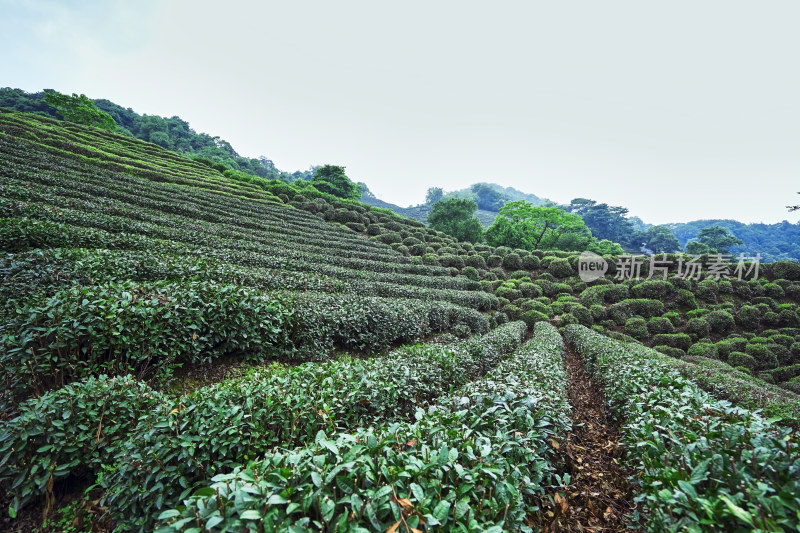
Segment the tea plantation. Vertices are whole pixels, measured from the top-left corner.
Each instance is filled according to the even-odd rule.
[[[14,531],[318,531],[335,532],[490,531],[796,531],[800,525],[800,265],[790,261],[759,265],[759,276],[696,279],[679,275],[677,255],[670,270],[649,277],[645,258],[642,279],[616,279],[613,260],[607,277],[586,284],[578,276],[576,253],[514,250],[460,242],[392,212],[327,195],[308,185],[269,180],[188,159],[155,145],[111,132],[0,109],[0,406],[0,500],[5,514],[0,529]],[[589,423],[574,407],[567,354],[575,354],[592,381],[618,442],[576,442],[575,431]],[[623,494],[627,509],[617,509],[586,489],[589,478],[605,475],[609,492]],[[581,454],[593,445],[626,475],[612,477]]]

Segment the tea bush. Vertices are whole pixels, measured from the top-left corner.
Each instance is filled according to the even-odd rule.
[[[273,367],[266,371],[203,389],[181,400],[174,416],[143,422],[118,451],[113,472],[105,478],[109,506],[113,506],[117,517],[134,516],[150,520],[165,506],[176,504],[197,484],[237,464],[254,458],[265,450],[303,445],[319,431],[332,432],[409,417],[417,407],[427,405],[452,387],[461,385],[495,367],[501,359],[519,346],[528,327],[521,321],[505,325],[483,336],[452,346],[420,346],[403,348],[383,358],[308,364],[293,368]],[[173,488],[181,486],[185,489],[181,495]]]
[[[712,398],[674,370],[656,352],[642,348],[633,350],[579,326],[569,326],[565,332],[567,339],[586,360],[588,369],[604,386],[606,397],[613,412],[623,420],[623,441],[629,452],[629,465],[640,473],[630,478],[639,488],[641,500],[647,512],[644,516],[647,529],[656,531],[703,530],[709,523],[720,530],[790,530],[796,527],[800,503],[793,496],[800,488],[800,481],[794,473],[800,468],[800,456],[796,440],[784,429],[752,412]]]
[[[213,478],[211,486],[200,489],[180,508],[160,513],[163,531],[185,531],[199,523],[223,530],[243,528],[248,524],[262,523],[267,530],[281,530],[290,526],[320,529],[346,527],[385,531],[405,521],[411,527],[437,527],[455,530],[476,530],[497,532],[521,527],[548,487],[560,486],[563,481],[553,473],[562,460],[555,454],[550,441],[563,439],[570,428],[569,407],[565,400],[566,376],[561,359],[563,349],[560,337],[550,324],[539,323],[533,339],[488,377],[473,383],[425,411],[418,410],[417,423],[392,425],[331,438],[321,432],[308,447],[269,454],[266,458]]]
[[[142,373],[153,367],[165,367],[181,361],[201,363],[231,352],[246,352],[249,357],[258,359],[287,346],[291,319],[290,300],[282,296],[265,294],[244,288],[207,282],[160,282],[138,283],[125,281],[93,286],[76,286],[60,292],[43,303],[26,308],[8,325],[2,340],[4,348],[0,354],[0,367],[7,389],[19,398],[92,375]]]
[[[0,479],[13,498],[12,507],[16,512],[27,503],[52,489],[50,482],[99,470],[101,465],[110,463],[113,456],[114,444],[127,438],[136,427],[139,418],[167,402],[168,398],[129,376],[109,377],[102,375],[49,392],[22,404],[16,417],[4,423],[0,431]]]

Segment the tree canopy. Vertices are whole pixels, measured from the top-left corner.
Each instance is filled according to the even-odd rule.
[[[315,170],[311,183],[317,190],[345,199],[358,200],[361,196],[361,189],[359,185],[351,181],[345,174],[345,167],[333,165],[323,165]]]
[[[442,199],[444,192],[441,187],[432,187],[427,189],[425,204],[432,205]]]
[[[698,235],[697,240],[688,242],[686,248],[688,253],[695,254],[713,253],[726,254],[730,253],[728,249],[732,246],[743,244],[743,241],[739,239],[726,228],[719,226],[711,226],[702,229]]]
[[[453,198],[435,203],[427,217],[428,222],[431,228],[445,233],[454,237],[459,240],[474,243],[480,241],[483,231],[479,220],[473,216],[478,206],[472,199]]]
[[[507,196],[500,192],[490,185],[485,183],[475,183],[470,188],[471,192],[474,194],[476,203],[479,209],[489,211],[499,211],[508,199]]]
[[[656,253],[671,253],[681,251],[680,243],[670,228],[666,226],[660,225],[649,227],[646,231],[637,233],[637,236],[643,239],[642,243],[651,250]]]
[[[114,130],[116,127],[116,123],[109,113],[107,113],[97,108],[93,101],[83,94],[73,94],[69,96],[53,90],[46,90],[43,97],[44,101],[55,109],[61,116],[64,120],[108,130]]]
[[[586,225],[591,231],[592,235],[598,239],[605,239],[622,244],[631,248],[638,249],[642,241],[635,229],[634,223],[627,218],[628,209],[620,206],[613,206],[603,203],[598,204],[596,201],[584,198],[576,198],[571,201],[569,205],[564,207],[566,211],[580,215]]]
[[[505,246],[530,250],[539,249],[580,249],[592,241],[591,232],[587,229],[581,217],[576,214],[568,213],[557,207],[534,206],[524,201],[513,201],[505,204],[491,226],[487,228],[485,236],[488,243],[495,246]]]

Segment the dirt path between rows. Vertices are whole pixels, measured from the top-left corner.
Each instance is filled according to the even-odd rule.
[[[551,494],[555,503],[550,521],[543,529],[548,532],[613,532],[632,531],[627,528],[631,514],[638,508],[634,501],[633,488],[627,479],[629,475],[621,465],[625,450],[619,445],[620,438],[618,425],[607,412],[603,391],[588,374],[579,355],[568,348],[566,354],[566,364],[568,379],[568,396],[573,412],[572,416],[573,430],[566,445],[567,469],[571,477],[569,490]]]

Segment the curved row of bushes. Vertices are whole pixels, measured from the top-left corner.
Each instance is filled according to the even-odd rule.
[[[47,490],[47,482],[81,474],[94,475],[102,465],[115,466],[105,477],[110,500],[124,513],[148,514],[176,500],[179,491],[241,462],[273,448],[300,446],[320,430],[331,431],[410,417],[416,408],[427,405],[442,393],[484,373],[519,346],[527,329],[522,322],[503,326],[483,336],[453,345],[419,345],[402,348],[384,357],[366,360],[350,359],[290,367],[274,365],[242,377],[204,388],[179,399],[169,398],[128,377],[91,379],[50,392],[21,405],[19,416],[4,424],[0,439],[0,480],[14,480],[9,486],[15,498],[15,509]]]
[[[445,302],[378,298],[347,294],[265,292],[238,286],[191,280],[181,282],[159,281],[141,283],[126,281],[87,286],[76,285],[60,291],[44,301],[33,302],[15,312],[3,331],[0,369],[7,393],[14,399],[24,398],[84,377],[106,373],[116,375],[133,373],[141,377],[182,362],[204,363],[226,354],[243,354],[252,360],[262,360],[269,356],[298,353],[302,357],[325,358],[335,346],[368,351],[380,350],[397,343],[416,341],[434,332],[460,330],[464,334],[486,332],[489,327],[489,319],[477,311]]]
[[[160,513],[161,531],[188,531],[198,528],[214,531],[270,531],[300,529],[355,531],[394,531],[401,527],[436,530],[499,532],[527,528],[527,519],[538,512],[538,502],[548,488],[562,483],[554,474],[563,461],[553,448],[552,441],[564,439],[570,428],[569,406],[566,400],[566,374],[562,363],[563,342],[555,328],[545,323],[538,323],[533,338],[490,374],[445,398],[428,410],[419,409],[416,423],[399,423],[330,436],[321,431],[307,447],[269,453],[262,459],[214,477],[210,486],[198,490],[181,507]]]
[[[437,289],[474,290],[480,288],[480,284],[464,277],[434,276],[351,269],[309,260],[288,260],[283,257],[254,252],[203,246],[192,246],[181,243],[151,238],[143,235],[127,233],[113,233],[101,229],[77,227],[45,220],[18,218],[0,218],[0,250],[10,252],[21,252],[34,249],[65,248],[96,248],[118,250],[136,250],[141,251],[158,250],[164,253],[199,256],[244,266],[325,275],[338,279],[352,279],[392,283]]]
[[[343,292],[371,296],[428,300],[440,300],[480,310],[487,310],[497,306],[497,298],[486,292],[417,287],[366,279],[336,279],[323,274],[305,273],[282,270],[234,265],[208,257],[138,250],[122,250],[58,248],[46,250],[37,250],[0,257],[0,297],[5,298],[1,305],[11,310],[19,306],[18,300],[28,301],[34,297],[51,296],[60,289],[77,284],[85,285],[100,284],[116,280],[147,281],[189,279],[235,284],[265,290],[309,291],[339,293]]]
[[[33,303],[17,311],[3,331],[0,370],[6,391],[18,400],[84,377],[103,374],[122,375],[132,373],[143,376],[181,362],[203,363],[228,353],[242,352],[254,359],[261,359],[289,346],[292,314],[290,298],[279,294],[268,294],[242,287],[197,281],[139,283],[124,281],[92,286],[76,286],[65,289],[45,301]]]
[[[752,412],[711,397],[677,372],[655,350],[633,349],[580,326],[566,327],[566,338],[583,357],[591,374],[602,384],[612,411],[623,423],[622,434],[630,466],[639,473],[630,479],[640,487],[641,499],[646,509],[646,528],[652,531],[702,531],[710,527],[732,531],[758,530],[767,531],[796,531],[799,522],[800,504],[796,496],[800,491],[800,447],[789,429],[782,428]]]

